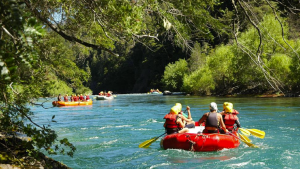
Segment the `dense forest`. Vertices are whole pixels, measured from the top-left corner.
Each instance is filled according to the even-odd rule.
[[[66,0],[6,0],[0,2],[0,79],[1,100],[0,117],[1,123],[0,128],[4,135],[14,135],[15,131],[22,132],[32,138],[33,149],[29,155],[36,157],[33,153],[43,149],[49,153],[66,153],[71,156],[76,149],[67,139],[57,140],[57,134],[48,126],[41,126],[33,122],[30,117],[32,113],[27,107],[27,103],[39,106],[35,101],[40,97],[47,97],[56,96],[60,93],[65,94],[98,94],[101,90],[112,91],[116,93],[144,93],[153,88],[162,90],[179,91],[197,95],[234,95],[272,93],[281,94],[292,93],[299,94],[300,89],[299,22],[299,1],[293,0],[258,0],[254,1],[240,0],[227,1],[223,0],[166,1],[124,0],[84,0],[80,1]],[[3,149],[8,153],[13,153],[8,146],[1,143]],[[12,161],[22,165],[15,154]],[[55,115],[52,119],[54,123]]]

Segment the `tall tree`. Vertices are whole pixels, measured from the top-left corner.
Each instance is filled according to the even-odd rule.
[[[65,152],[65,146],[70,150],[65,153],[72,156],[76,148],[66,139],[58,140],[57,135],[54,130],[51,129],[50,125],[43,125],[35,123],[31,118],[32,113],[28,107],[28,103],[33,104],[35,100],[39,98],[42,94],[42,90],[46,74],[43,63],[40,59],[39,54],[38,46],[46,32],[36,18],[29,13],[25,11],[25,4],[12,0],[0,1],[0,75],[0,121],[0,128],[1,134],[10,137],[17,137],[18,133],[23,133],[32,139],[28,142],[31,146],[25,152],[28,156],[31,154],[33,158],[42,149],[51,153]],[[8,154],[11,158],[11,162],[15,162],[22,166],[29,163],[33,159],[28,159],[22,162],[18,159],[25,153],[17,150],[18,147],[22,146],[22,143],[15,141],[15,139],[10,139],[12,140],[0,143],[1,153]],[[55,122],[53,115],[51,122]]]

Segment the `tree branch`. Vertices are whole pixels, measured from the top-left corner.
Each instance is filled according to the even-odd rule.
[[[23,1],[27,4],[26,5],[35,15],[37,17],[43,22],[48,25],[51,29],[57,33],[65,39],[72,42],[76,42],[83,45],[87,47],[90,47],[96,50],[103,50],[113,55],[118,56],[119,56],[118,54],[113,52],[113,51],[102,46],[97,45],[86,42],[73,36],[68,35],[64,32],[62,31],[45,18],[41,15],[39,11],[31,6],[31,4],[29,0],[25,0]]]
[[[278,16],[277,15],[276,11],[273,6],[272,6],[268,0],[265,0],[271,8],[275,16],[275,18],[279,23],[281,26],[281,28],[282,38],[286,45],[287,44],[288,45],[290,49],[292,49],[295,54],[297,55],[298,59],[300,59],[299,55],[298,54],[286,41],[284,37],[284,32],[282,22],[280,21]]]

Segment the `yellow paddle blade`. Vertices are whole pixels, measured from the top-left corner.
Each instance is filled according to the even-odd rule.
[[[257,129],[247,129],[253,136],[263,139],[265,136],[265,132]]]
[[[240,134],[239,135],[241,139],[242,140],[250,143],[251,142],[252,142],[247,136]]]
[[[256,148],[260,148],[259,147],[249,142],[246,142],[242,140],[242,141],[250,147]]]
[[[241,128],[239,128],[239,129],[243,135],[249,136],[250,134],[250,133],[247,129]]]
[[[231,135],[235,137],[236,138],[237,138],[249,146],[250,147],[257,148],[259,147],[251,143],[246,141],[247,140],[243,140],[243,138],[240,138],[231,133],[228,133]]]
[[[144,142],[139,145],[139,148],[148,148],[152,143],[156,141],[159,137],[155,137],[151,139]]]

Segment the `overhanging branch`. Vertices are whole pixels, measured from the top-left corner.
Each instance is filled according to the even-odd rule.
[[[42,16],[38,10],[33,7],[32,6],[29,0],[24,0],[24,1],[26,5],[33,13],[33,14],[43,22],[46,24],[54,31],[65,39],[72,42],[76,42],[83,45],[87,47],[90,47],[97,50],[103,50],[113,55],[118,56],[120,56],[116,53],[115,53],[111,50],[99,45],[92,44],[77,38],[73,36],[68,35],[53,24],[48,20]]]

